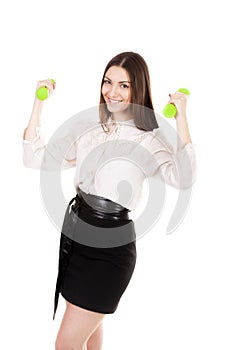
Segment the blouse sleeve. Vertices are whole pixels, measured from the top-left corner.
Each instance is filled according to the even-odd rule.
[[[165,183],[174,187],[178,189],[184,189],[188,188],[192,186],[196,179],[196,168],[195,145],[191,143],[186,144],[183,148],[179,149],[175,153],[172,146],[166,142],[166,140],[164,136],[159,129],[154,129],[152,132],[152,138],[150,142],[150,147],[153,157],[154,161],[153,168],[153,172],[152,176],[156,176],[160,174],[164,180]]]
[[[76,144],[75,140],[73,140],[71,135],[67,135],[62,138],[55,140],[47,145],[45,145],[44,139],[40,127],[36,127],[36,137],[31,141],[23,140],[23,162],[25,166],[29,168],[49,170],[60,167],[63,169],[67,169],[76,166]]]

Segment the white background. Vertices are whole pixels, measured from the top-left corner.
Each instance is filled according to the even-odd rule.
[[[156,111],[160,113],[170,94],[183,85],[192,91],[188,104],[188,116],[193,142],[197,145],[198,177],[193,189],[192,202],[183,222],[174,233],[169,236],[165,234],[171,208],[167,200],[164,212],[156,227],[137,242],[138,258],[135,272],[115,314],[106,316],[103,350],[136,349],[181,350],[232,349],[233,303],[232,269],[233,265],[232,242],[232,146],[232,44],[232,13],[229,1],[143,1],[29,1],[5,1],[0,10],[1,52],[0,78],[1,114],[1,252],[0,256],[1,278],[1,294],[0,305],[1,331],[0,348],[15,349],[52,350],[65,305],[61,297],[55,321],[52,320],[53,302],[58,260],[59,233],[46,214],[41,200],[39,171],[24,168],[22,161],[22,135],[30,116],[37,81],[51,77],[57,81],[56,92],[45,102],[42,113],[42,124],[45,136],[49,137],[61,123],[80,111],[98,104],[100,80],[106,64],[115,55],[123,51],[136,51],[144,57],[150,69],[153,98]],[[67,170],[67,177],[70,181],[70,193],[66,193],[68,199],[73,189],[73,170]]]

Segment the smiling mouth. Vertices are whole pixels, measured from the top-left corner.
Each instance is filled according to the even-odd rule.
[[[108,98],[108,102],[114,104],[120,103],[123,101],[121,100],[117,100]]]

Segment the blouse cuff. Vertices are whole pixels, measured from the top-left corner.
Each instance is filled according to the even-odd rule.
[[[35,138],[33,140],[29,140],[23,139],[23,143],[26,144],[33,144],[38,140],[42,138],[41,135],[42,137],[41,132],[41,127],[39,126],[35,128],[36,134]]]
[[[27,140],[23,139],[23,146],[26,148],[31,148],[35,151],[44,147],[44,141],[43,136],[41,131],[41,127],[36,127],[36,137],[32,140]]]
[[[184,152],[188,151],[186,152],[190,153],[188,154],[195,153],[196,147],[197,145],[191,142],[188,143],[183,147],[177,150],[177,154],[179,151],[179,153],[183,151]]]

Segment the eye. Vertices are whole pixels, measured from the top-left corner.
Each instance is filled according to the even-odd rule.
[[[111,84],[111,83],[108,79],[104,79],[104,84]]]
[[[124,89],[130,88],[129,87],[129,85],[125,84],[123,84],[120,86]]]

